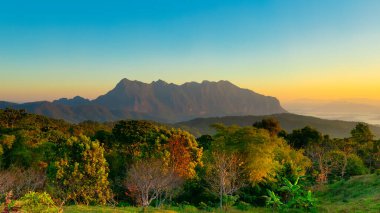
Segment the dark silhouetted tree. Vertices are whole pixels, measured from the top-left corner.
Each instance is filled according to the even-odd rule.
[[[278,134],[282,129],[278,120],[272,117],[268,117],[270,118],[266,118],[261,121],[257,122],[254,123],[253,126],[254,127],[262,129],[264,129],[268,130],[272,137]]]

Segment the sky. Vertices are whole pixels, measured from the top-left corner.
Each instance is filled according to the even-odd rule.
[[[209,0],[96,1],[76,0],[55,1],[47,0],[1,0],[0,13],[0,100],[23,102],[42,100],[51,100],[78,95],[92,99],[109,91],[123,78],[142,81],[148,83],[159,79],[179,84],[191,81],[216,80],[228,80],[241,87],[251,89],[259,93],[277,97],[283,102],[298,99],[340,99],[351,98],[380,99],[380,0],[241,0],[237,1]]]

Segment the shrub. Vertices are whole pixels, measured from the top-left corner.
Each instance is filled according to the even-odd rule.
[[[194,213],[200,212],[199,211],[195,206],[189,205],[183,204],[185,205],[181,205],[180,208],[181,212]]]
[[[250,207],[250,204],[243,201],[241,201],[237,203],[236,208],[242,211],[248,211]]]
[[[11,169],[0,171],[0,194],[5,194],[8,192],[12,191],[13,198],[18,199],[29,191],[41,190],[44,186],[46,180],[46,176],[43,170],[38,170],[31,168],[25,170],[18,168],[11,168]]]
[[[368,170],[364,164],[361,158],[358,156],[354,154],[352,154],[348,156],[347,170],[346,172],[348,176],[362,175],[367,173],[368,171]]]
[[[376,169],[375,172],[376,175],[379,176],[380,176],[380,169]]]
[[[23,210],[27,212],[57,212],[58,210],[54,202],[50,196],[50,195],[45,192],[41,193],[37,192],[30,192],[26,194],[20,199],[21,203],[22,209]]]
[[[283,198],[279,196],[271,190],[268,190],[267,205],[272,207],[273,209],[286,210],[292,209],[293,210],[299,209],[305,211],[314,211],[316,206],[316,200],[313,196],[311,190],[307,191],[297,183],[299,183],[299,176],[294,183],[291,182],[285,178],[283,178],[284,185],[280,188],[280,190],[284,196]]]
[[[119,207],[127,207],[131,206],[131,204],[127,202],[122,202],[124,201],[120,202],[116,205]]]
[[[202,202],[200,202],[198,206],[199,209],[202,210],[210,212],[212,211],[212,207],[208,206],[206,203]]]

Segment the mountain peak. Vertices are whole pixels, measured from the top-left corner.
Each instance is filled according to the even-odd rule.
[[[168,83],[167,82],[160,79],[156,80],[158,81],[152,81],[152,83],[150,84],[157,85],[167,85]]]
[[[71,106],[75,106],[80,105],[89,104],[92,102],[88,99],[86,99],[80,96],[76,96],[71,99],[65,98],[61,98],[52,102],[54,104],[59,104]]]

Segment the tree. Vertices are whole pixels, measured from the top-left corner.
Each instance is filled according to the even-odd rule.
[[[355,127],[351,132],[351,135],[353,139],[357,142],[361,144],[366,143],[374,140],[374,136],[370,129],[368,124],[362,123],[358,123]]]
[[[183,179],[188,179],[194,177],[196,173],[195,169],[198,165],[201,166],[202,150],[198,145],[194,137],[188,132],[177,129],[169,129],[163,126],[158,125],[151,122],[143,121],[132,121],[121,121],[116,124],[112,132],[116,141],[112,148],[107,155],[107,159],[111,162],[111,180],[115,183],[112,187],[117,188],[117,182],[126,178],[128,174],[128,168],[137,162],[145,160],[155,159],[163,162],[167,169],[170,168]],[[119,195],[122,196],[121,192],[118,188]]]
[[[0,194],[5,194],[8,192],[12,191],[14,198],[18,198],[30,191],[34,191],[43,189],[45,185],[46,179],[46,175],[44,170],[40,169],[35,169],[31,168],[27,169],[13,168],[9,169],[0,171]]]
[[[311,164],[309,160],[304,156],[302,150],[293,150],[283,139],[276,136],[271,136],[268,131],[251,127],[240,127],[234,126],[226,127],[222,125],[213,125],[217,129],[217,133],[214,137],[214,143],[210,150],[226,150],[230,152],[237,153],[243,162],[250,182],[254,183],[258,183],[264,180],[274,180],[276,173],[286,166],[290,166],[295,175],[303,174]]]
[[[367,173],[368,171],[368,169],[364,164],[361,158],[355,154],[350,154],[347,159],[347,165],[346,172],[347,176],[363,175]]]
[[[253,126],[254,127],[261,129],[265,129],[269,131],[270,135],[273,136],[278,135],[278,134],[282,129],[278,120],[272,117],[268,117],[270,118],[266,118],[261,121],[257,122],[254,123]]]
[[[355,148],[357,151],[358,156],[360,156],[365,163],[368,168],[372,171],[376,169],[378,167],[375,165],[379,164],[379,158],[380,154],[378,141],[374,141],[374,136],[370,129],[368,124],[363,123],[358,123],[355,127],[351,132],[351,139],[357,143],[356,147]]]
[[[82,135],[78,137],[71,137],[65,142],[58,147],[58,152],[61,156],[57,161],[53,162],[49,170],[49,175],[51,178],[51,183],[55,186],[58,191],[62,192],[61,197],[65,200],[77,203],[90,204],[105,204],[111,197],[111,192],[109,188],[109,183],[107,179],[108,175],[108,165],[104,156],[104,148],[96,141],[92,141],[87,137]]]
[[[292,133],[287,135],[286,138],[290,145],[295,148],[298,149],[305,148],[312,144],[319,143],[323,140],[323,138],[322,134],[313,128],[308,126],[305,127],[301,129],[295,130],[294,129]]]
[[[211,154],[207,177],[207,181],[210,185],[212,190],[218,194],[220,203],[220,208],[223,208],[223,198],[226,196],[231,196],[242,187],[246,184],[244,175],[245,173],[243,165],[243,161],[240,159],[238,154],[233,153],[229,153],[221,151],[213,151]]]
[[[204,135],[200,136],[200,137],[196,139],[198,143],[199,146],[203,148],[203,150],[208,150],[210,148],[212,141],[213,141],[212,136],[208,135]]]
[[[8,128],[13,128],[15,123],[19,120],[25,117],[28,114],[24,111],[26,110],[17,110],[9,108],[7,108],[1,112],[0,115],[0,126],[1,124]]]
[[[342,179],[346,177],[346,173],[349,161],[349,156],[353,155],[355,148],[355,142],[350,139],[342,139],[344,140],[335,139],[334,142],[338,147],[338,150],[334,151],[336,155],[340,155],[341,156],[340,163],[340,176]],[[339,156],[338,159],[336,160],[339,160]]]
[[[9,150],[12,148],[14,141],[15,143],[16,137],[13,135],[1,135],[0,133],[0,169],[3,165],[3,156],[4,152]]]
[[[312,165],[311,161],[308,157],[304,155],[304,150],[301,149],[299,150],[294,149],[288,144],[283,140],[277,140],[277,146],[275,146],[275,161],[279,162],[279,166],[277,168],[277,176],[283,178],[285,177],[291,180],[295,180],[295,178],[301,176],[305,175],[307,171]]]
[[[321,143],[314,143],[307,147],[306,152],[307,156],[309,156],[312,161],[313,161],[317,171],[318,171],[318,174],[316,179],[319,184],[325,184],[328,182],[328,178],[331,173],[337,166],[338,161],[334,157],[338,156],[333,154],[334,148],[329,138],[325,138]]]
[[[305,173],[307,168],[312,164],[303,154],[302,150],[295,150],[282,139],[276,136],[270,135],[268,131],[251,127],[246,127],[215,125],[217,132],[213,137],[214,141],[207,153],[210,160],[205,162],[207,168],[209,166],[209,174],[214,174],[214,183],[210,184],[215,189],[217,185],[220,189],[219,196],[225,191],[223,183],[232,188],[234,193],[243,183],[255,185],[262,185],[269,182],[274,183],[278,175],[288,172],[287,168],[290,168],[290,175],[296,176]]]
[[[186,132],[182,131],[175,131],[172,135],[168,140],[165,150],[169,152],[170,157],[169,158],[169,166],[173,168],[175,173],[181,177],[185,179],[191,178],[196,175],[195,167],[202,164],[201,160],[202,154],[202,150],[197,147],[197,144],[193,136]]]
[[[266,130],[259,129],[252,127],[244,127],[232,126],[228,127],[221,125],[214,125],[217,131],[216,135],[214,137],[214,142],[211,151],[216,150],[224,150],[228,152],[237,153],[243,162],[247,172],[248,180],[253,183],[257,183],[263,181],[264,179],[274,175],[276,168],[279,164],[279,162],[275,161],[275,149],[279,139],[276,137],[271,137]]]
[[[151,159],[147,160],[139,161],[132,165],[128,172],[128,176],[125,182],[125,184],[129,192],[128,193],[138,204],[144,207],[149,206],[152,201],[159,198],[163,193],[168,192],[181,184],[182,180],[179,175],[174,172],[174,169],[166,167],[162,161],[155,159]]]

